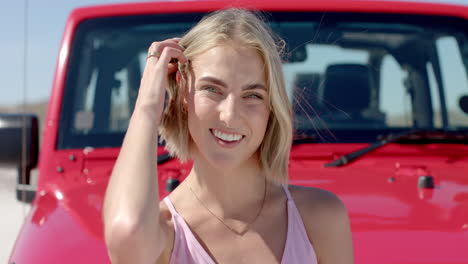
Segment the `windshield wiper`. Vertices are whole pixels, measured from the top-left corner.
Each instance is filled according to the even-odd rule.
[[[374,143],[372,143],[368,146],[364,148],[345,155],[341,156],[333,161],[328,163],[323,166],[328,167],[337,167],[341,166],[346,165],[364,155],[376,149],[386,145],[403,139],[411,141],[419,141],[424,140],[430,142],[436,141],[451,142],[461,142],[465,144],[467,143],[468,136],[468,132],[464,131],[431,130],[411,130],[396,134],[391,134],[384,138]]]

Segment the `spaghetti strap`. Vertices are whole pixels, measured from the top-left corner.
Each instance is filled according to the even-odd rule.
[[[175,208],[170,200],[169,196],[166,196],[163,200],[167,206],[173,216],[178,214],[177,213],[177,212]]]
[[[289,184],[282,184],[283,189],[287,196],[288,229],[286,243],[281,263],[296,263],[294,264],[302,263],[306,263],[317,264],[317,257],[314,249],[310,241],[299,211],[295,203],[289,190]]]
[[[282,184],[282,186],[287,196],[288,201],[293,201],[291,194],[288,188],[288,185],[286,184]]]
[[[198,263],[209,264],[215,264],[215,262],[201,244],[181,215],[178,214],[168,195],[163,200],[171,213],[174,224],[174,230],[175,234],[174,239],[174,244],[171,255],[169,264],[177,264],[181,263],[194,264]]]

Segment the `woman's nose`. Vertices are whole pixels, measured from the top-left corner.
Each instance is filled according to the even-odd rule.
[[[219,110],[220,120],[225,123],[226,127],[235,127],[235,123],[237,120],[239,115],[238,110],[237,103],[235,98],[234,95],[230,94],[221,101],[219,105]]]

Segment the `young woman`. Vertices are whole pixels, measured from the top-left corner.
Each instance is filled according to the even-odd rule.
[[[268,27],[253,13],[239,9],[227,9],[210,14],[181,39],[172,39],[153,43],[150,47],[137,101],[123,145],[111,177],[106,194],[103,213],[106,243],[112,263],[353,263],[352,240],[347,212],[341,201],[331,193],[319,189],[290,186],[286,184],[288,176],[287,167],[292,137],[292,115],[284,84],[278,45]],[[158,139],[156,131],[160,132],[169,152],[183,161],[193,159],[193,167],[188,176],[180,186],[160,203],[158,199],[157,172],[155,151]],[[170,100],[163,110],[166,89]]]

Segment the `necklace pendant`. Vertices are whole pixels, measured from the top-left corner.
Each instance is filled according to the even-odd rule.
[[[242,225],[237,228],[237,227],[239,226],[235,226],[236,228],[232,227],[233,226],[228,225],[223,221],[221,221],[227,228],[228,229],[233,233],[237,235],[242,236],[247,233],[250,229],[250,224]]]

